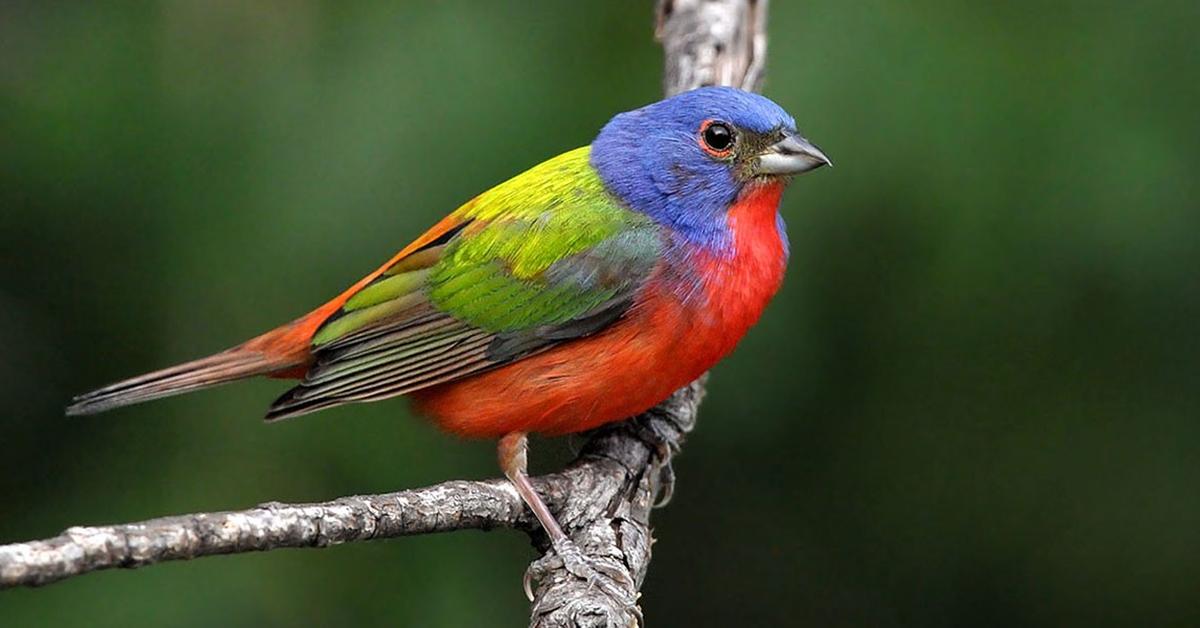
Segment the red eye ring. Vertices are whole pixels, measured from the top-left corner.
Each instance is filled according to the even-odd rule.
[[[702,149],[711,156],[722,159],[731,155],[736,142],[736,134],[732,126],[722,121],[709,119],[703,122],[698,132],[698,141]]]

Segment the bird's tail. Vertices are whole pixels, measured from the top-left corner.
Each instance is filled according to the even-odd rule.
[[[316,330],[354,294],[385,271],[392,263],[412,251],[405,249],[391,261],[320,307],[293,321],[220,353],[119,382],[74,398],[65,411],[69,415],[93,414],[116,408],[211,387],[238,380],[261,375],[284,378],[301,378],[312,360],[311,340]]]
[[[308,361],[307,342],[302,339],[304,334],[293,324],[279,328],[234,348],[206,357],[118,382],[74,398],[66,410],[67,415],[88,415],[143,402],[211,387],[238,380],[261,375],[285,375]]]

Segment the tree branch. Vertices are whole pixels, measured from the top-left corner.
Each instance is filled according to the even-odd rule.
[[[0,546],[0,589],[19,585],[40,586],[85,573],[112,568],[134,568],[168,561],[281,548],[324,547],[340,543],[464,529],[486,529],[498,527],[526,527],[529,518],[515,492],[504,480],[480,482],[454,481],[420,489],[376,495],[346,497],[323,503],[303,504],[268,503],[249,510],[163,517],[135,523],[98,527],[74,527],[51,539]]]
[[[528,532],[544,555],[530,566],[528,574],[538,583],[533,592],[532,627],[641,625],[641,612],[636,602],[651,556],[650,512],[655,503],[668,500],[674,480],[670,460],[694,425],[706,378],[702,377],[642,416],[592,432],[578,457],[564,471],[534,479],[534,484],[565,529],[603,578],[601,587],[573,576],[551,550],[540,528],[507,480],[453,481],[425,488],[377,495],[346,497],[323,503],[303,504],[268,503],[249,510],[164,517],[137,523],[99,527],[74,527],[51,539],[0,546],[0,589],[21,586],[40,586],[85,573],[112,568],[134,568],[166,561],[283,548],[324,547],[342,543],[466,529],[514,528]],[[761,83],[766,45],[766,0],[659,0],[657,35],[665,51],[664,89],[668,95],[703,85],[724,84],[755,90]]]
[[[656,36],[663,46],[665,55],[663,90],[668,95],[708,85],[730,85],[749,91],[757,91],[761,88],[767,52],[767,0],[658,0]]]

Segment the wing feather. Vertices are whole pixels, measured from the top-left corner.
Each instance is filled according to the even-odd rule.
[[[438,234],[424,236],[352,293],[313,334],[312,351],[315,359],[302,381],[273,404],[266,417],[271,420],[295,416],[342,404],[383,399],[479,373],[571,340],[598,332],[619,319],[632,306],[639,291],[657,263],[661,237],[655,223],[616,204],[588,164],[586,147],[549,161],[476,198],[440,224]]]

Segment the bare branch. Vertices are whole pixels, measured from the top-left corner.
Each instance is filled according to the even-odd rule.
[[[656,36],[663,46],[665,54],[664,91],[669,95],[708,85],[729,85],[755,92],[761,87],[765,65],[767,46],[766,20],[768,0],[658,0]]]
[[[531,625],[542,628],[576,626],[631,626],[643,623],[636,600],[651,557],[650,511],[656,503],[667,501],[673,484],[671,458],[693,426],[704,391],[704,376],[644,415],[593,432],[576,460],[562,472],[534,479],[534,484],[564,528],[604,580],[600,587],[572,575],[550,548],[540,528],[506,480],[453,481],[426,488],[377,495],[346,497],[314,505],[271,503],[243,511],[183,515],[114,526],[71,528],[53,539],[0,546],[0,587],[40,586],[77,575],[110,568],[134,568],[166,561],[283,548],[324,547],[342,543],[466,529],[514,528],[528,532],[544,556],[531,565],[528,573],[535,581]],[[756,90],[761,84],[765,61],[767,0],[657,0],[658,35],[665,52],[664,90],[669,95],[704,85],[725,84]]]
[[[97,527],[74,527],[51,539],[0,546],[0,588],[19,586],[39,586],[84,573],[113,568],[134,568],[167,561],[282,548],[321,547],[347,542],[465,529],[486,529],[498,527],[528,527],[530,519],[514,489],[504,480],[480,482],[455,481],[421,489],[377,495],[346,497],[324,503],[302,504],[267,503],[249,510],[172,516],[128,524]]]

